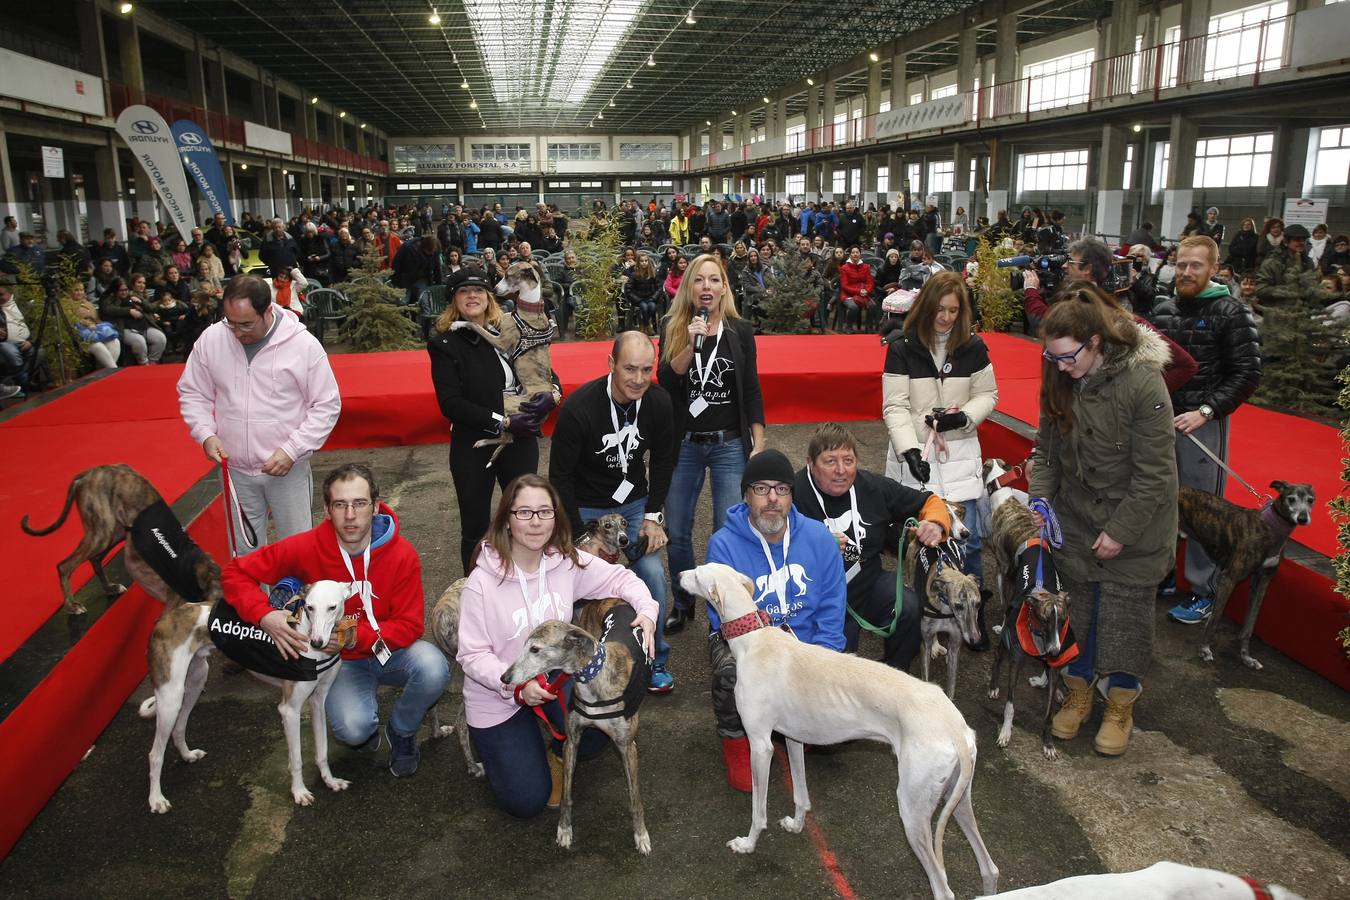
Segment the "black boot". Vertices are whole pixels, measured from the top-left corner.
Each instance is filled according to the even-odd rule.
[[[684,629],[687,623],[693,620],[694,616],[694,610],[673,606],[670,613],[665,622],[665,635],[674,634]]]
[[[978,619],[979,639],[974,643],[967,643],[968,648],[976,652],[985,652],[991,647],[986,619],[986,611],[993,598],[991,591],[981,589],[981,602],[978,612]]]

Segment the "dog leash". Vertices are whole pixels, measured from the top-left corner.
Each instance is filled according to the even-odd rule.
[[[1049,501],[1044,498],[1031,498],[1028,503],[1028,507],[1031,512],[1042,516],[1044,523],[1040,529],[1040,536],[1056,549],[1061,548],[1063,541],[1060,523]]]
[[[917,528],[920,522],[914,517],[909,517],[902,525],[896,573],[895,601],[892,620],[887,627],[878,627],[869,622],[850,606],[846,604],[846,610],[860,628],[884,639],[891,637],[896,631],[902,613],[904,596],[903,573],[905,556],[911,527]]]
[[[238,546],[239,535],[235,532],[236,518],[241,532],[252,548],[256,548],[258,544],[257,535],[252,525],[243,514],[232,486],[229,470],[228,457],[220,460],[227,531],[227,539],[232,557],[239,557]]]
[[[561,688],[571,677],[567,672],[560,672],[553,682],[549,682],[543,673],[517,685],[514,689],[514,697],[517,704],[522,706],[526,705],[521,696],[521,692],[531,680],[535,682],[549,693],[555,695],[557,700],[549,702],[558,702],[561,708]],[[542,709],[544,704],[530,707],[545,725],[554,739],[560,742],[566,742],[566,736],[557,731]]]
[[[1206,455],[1225,471],[1232,476],[1247,490],[1256,498],[1263,503],[1268,503],[1272,499],[1269,495],[1260,493],[1255,489],[1223,460],[1195,437],[1192,432],[1185,435]]]

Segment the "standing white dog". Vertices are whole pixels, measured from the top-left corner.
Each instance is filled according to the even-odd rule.
[[[985,892],[996,893],[999,873],[982,840],[973,812],[970,792],[976,753],[975,735],[942,690],[880,663],[802,643],[786,632],[764,626],[768,618],[753,604],[753,583],[728,565],[708,564],[680,574],[680,585],[692,594],[706,599],[719,614],[725,638],[737,663],[736,705],[751,746],[752,818],[750,833],[727,842],[737,853],[751,853],[767,823],[767,785],[773,751],[772,732],[785,735],[796,813],[779,821],[786,831],[801,832],[810,804],[804,773],[803,742],[824,746],[856,738],[888,742],[897,758],[899,775],[897,796],[907,838],[929,879],[934,898],[953,900],[943,861],[942,841],[948,819],[954,814],[975,853]],[[933,833],[932,815],[945,795],[947,799]]]

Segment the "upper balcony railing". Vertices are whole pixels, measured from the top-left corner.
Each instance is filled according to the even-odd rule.
[[[1164,91],[1224,83],[1223,87],[1260,84],[1264,75],[1287,67],[1294,16],[1284,16],[1225,31],[1173,41],[1092,62],[1084,66],[1036,78],[1026,77],[918,105],[933,114],[916,116],[911,126],[896,125],[896,110],[820,126],[683,160],[683,171],[689,172],[777,157],[794,157],[871,145],[910,134],[939,133],[1031,119],[1033,113],[1080,108],[1090,110],[1103,104],[1159,99]]]
[[[109,115],[115,117],[128,106],[142,104],[156,110],[169,123],[179,119],[189,119],[204,127],[213,142],[246,147],[245,122],[241,118],[209,110],[156,94],[135,90],[114,82],[105,82]],[[332,167],[340,170],[382,176],[388,175],[388,164],[384,161],[329,144],[309,140],[296,135],[291,135],[293,159]]]

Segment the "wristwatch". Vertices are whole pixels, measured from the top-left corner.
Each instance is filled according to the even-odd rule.
[[[1205,404],[1201,404],[1198,408],[1198,410],[1203,416],[1212,421],[1215,416],[1215,412],[1212,406]]]
[[[659,511],[655,512],[648,512],[644,514],[644,520],[653,522],[659,526],[664,526],[665,521],[663,513],[664,512]]]

